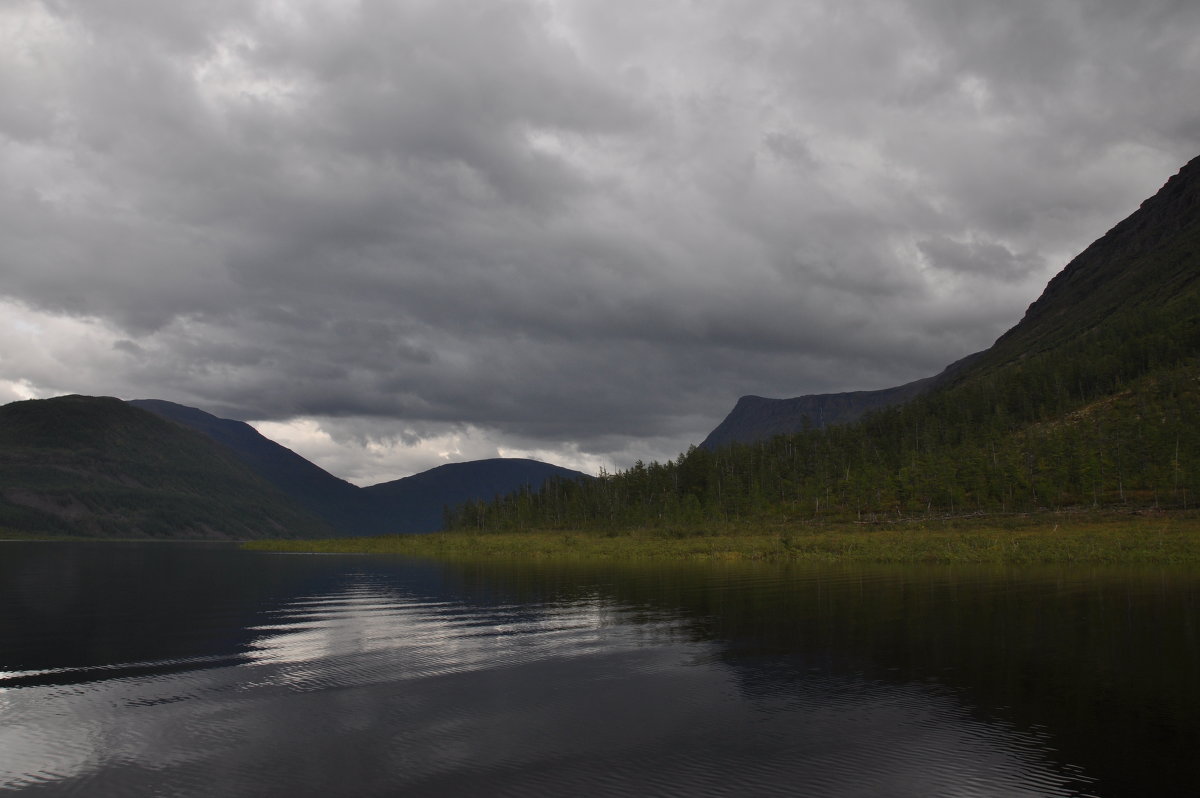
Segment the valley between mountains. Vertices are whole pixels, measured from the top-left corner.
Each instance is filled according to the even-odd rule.
[[[0,527],[8,534],[178,538],[330,538],[456,530],[474,534],[561,530],[617,537],[635,534],[682,536],[842,524],[889,524],[920,519],[1008,516],[1049,512],[1194,513],[1200,493],[1200,166],[1198,157],[1055,276],[1019,322],[986,350],[963,358],[938,375],[887,390],[775,399],[745,396],[708,438],[671,462],[644,464],[596,478],[537,461],[500,459],[454,464],[364,489],[339,479],[243,424],[170,402],[70,396],[0,406]]]

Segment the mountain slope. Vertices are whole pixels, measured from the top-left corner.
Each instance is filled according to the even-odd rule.
[[[229,450],[232,455],[304,508],[324,519],[341,534],[366,536],[384,534],[433,532],[442,527],[443,507],[502,495],[528,486],[539,487],[549,478],[586,479],[585,474],[534,460],[503,458],[445,465],[409,477],[361,489],[334,476],[290,450],[265,437],[245,422],[222,419],[192,407],[160,400],[134,400],[129,403],[206,435]]]
[[[530,459],[494,458],[484,460],[444,465],[403,479],[371,486],[363,489],[392,513],[390,520],[398,532],[427,532],[442,529],[444,507],[452,508],[471,501],[489,501],[496,497],[512,493],[527,487],[536,491],[549,479],[556,478],[572,481],[589,480],[588,476],[580,472]]]
[[[980,352],[951,364],[940,374],[888,389],[827,394],[818,394],[786,399],[772,399],[750,395],[741,397],[727,417],[700,444],[702,448],[711,449],[737,442],[747,443],[780,435],[797,433],[809,429],[818,429],[828,425],[850,423],[871,412],[904,403],[950,381],[977,358]]]
[[[1189,162],[1140,208],[1079,254],[1053,279],[1017,325],[1000,337],[990,349],[961,359],[936,376],[886,390],[773,399],[745,396],[700,446],[710,448],[737,442],[746,443],[832,424],[850,423],[873,411],[899,405],[937,389],[995,374],[1006,366],[1023,361],[1031,372],[1040,353],[1051,353],[1061,361],[1053,366],[1060,392],[1074,390],[1080,399],[1110,389],[1116,380],[1131,379],[1154,364],[1173,362],[1200,343],[1195,297],[1200,271],[1195,260],[1200,248],[1200,157]]]
[[[1144,348],[1159,347],[1163,350],[1150,356],[1143,366],[1166,361],[1193,350],[1199,341],[1197,321],[1200,315],[1195,299],[1200,280],[1200,156],[1189,162],[1154,195],[1075,258],[1049,282],[1041,296],[1031,304],[1021,321],[997,340],[978,362],[978,372],[994,371],[1004,365],[1075,344],[1091,347],[1098,336],[1107,334]]]
[[[287,448],[269,439],[244,422],[219,418],[198,409],[162,400],[131,400],[129,404],[202,433],[228,449],[241,462],[304,508],[322,518],[341,533],[364,535],[381,534],[390,531],[384,520],[385,513],[362,489],[331,474]]]
[[[543,493],[522,502],[497,502],[461,516],[459,526],[501,530],[532,526],[612,529],[632,526],[695,529],[716,523],[778,524],[833,518],[867,521],[939,514],[1028,512],[1040,509],[1115,506],[1130,509],[1195,508],[1200,494],[1200,215],[1200,157],[1186,165],[1158,193],[1073,260],[1050,283],[1020,321],[991,347],[907,402],[871,412],[858,421],[713,448],[694,447],[674,462],[634,468],[599,481]]]
[[[0,407],[0,525],[10,530],[109,537],[214,538],[316,537],[329,535],[331,529],[319,519],[299,508],[210,439],[113,398],[66,396],[51,399],[16,402]]]

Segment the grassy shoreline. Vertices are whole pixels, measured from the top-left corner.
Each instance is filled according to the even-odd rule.
[[[1119,564],[1200,564],[1200,512],[1147,512],[1137,514],[1109,512],[1044,513],[1020,516],[985,516],[864,524],[851,521],[816,524],[732,525],[691,530],[630,529],[611,532],[548,530],[513,533],[473,533],[461,532],[320,540],[261,540],[243,544],[243,548],[259,551],[325,553],[394,554],[429,557],[735,560],[794,562],[958,563],[1030,564],[1040,563]]]

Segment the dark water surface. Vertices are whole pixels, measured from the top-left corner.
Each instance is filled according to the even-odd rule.
[[[375,557],[262,554],[205,544],[0,543],[0,790],[33,795],[368,795],[477,795],[1148,796],[1197,795],[1200,781],[1200,574],[1167,569],[896,567],[765,567],[706,565],[457,564]]]

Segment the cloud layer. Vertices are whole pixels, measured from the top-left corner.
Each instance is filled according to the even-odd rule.
[[[275,1],[17,0],[0,10],[0,114],[0,333],[0,400],[68,391],[172,399],[227,416],[291,426],[297,448],[335,447],[324,461],[365,482],[468,456],[520,452],[592,468],[673,455],[714,427],[741,393],[778,396],[888,386],[932,373],[1006,330],[1073,254],[1129,213],[1200,147],[1200,5],[1174,2],[875,3],[871,2],[656,3],[627,8],[590,0],[333,0]]]

